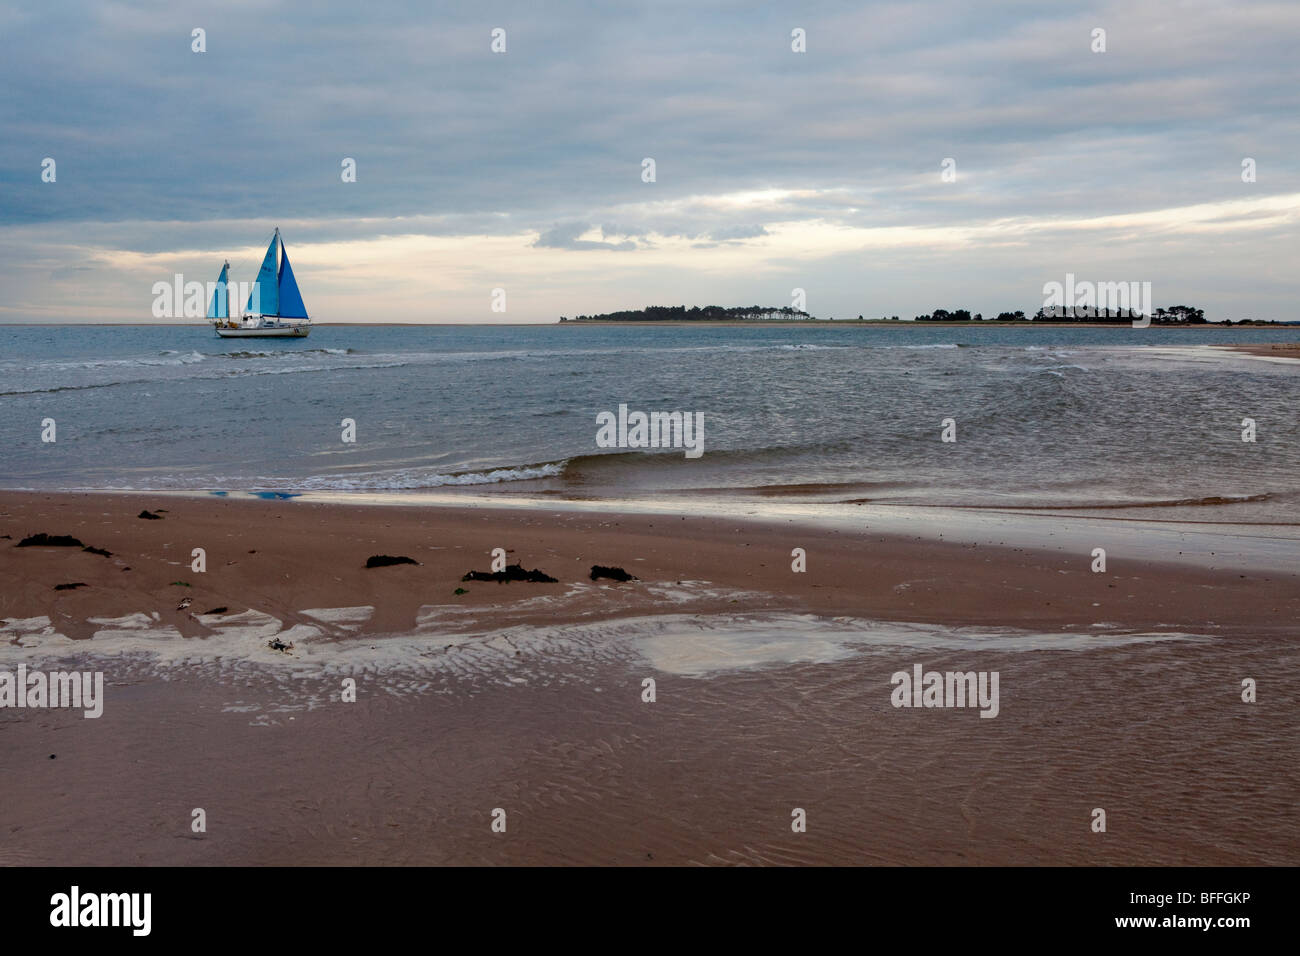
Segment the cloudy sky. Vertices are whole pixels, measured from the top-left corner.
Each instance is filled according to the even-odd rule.
[[[447,3],[97,1],[0,6],[0,322],[150,321],[153,283],[175,275],[210,282],[228,257],[236,280],[251,281],[274,226],[281,227],[311,317],[320,321],[526,322],[656,304],[790,305],[793,288],[806,289],[808,310],[820,317],[909,316],[939,308],[1035,311],[1050,280],[1151,281],[1155,305],[1197,304],[1212,318],[1300,319],[1295,311],[1300,190],[1300,4],[1292,2],[940,3],[569,2]],[[493,288],[506,289],[506,314],[491,312]],[[493,28],[505,30],[506,53],[491,51]],[[191,52],[195,27],[206,31],[206,53]],[[356,182],[342,182],[343,159],[356,160]],[[1243,159],[1255,160],[1256,182],[1242,182]],[[792,51],[792,30],[805,31],[806,53]],[[55,182],[41,181],[44,158],[55,160]],[[643,159],[655,160],[655,182],[643,182]],[[1105,29],[1105,52],[1093,52],[1095,28]],[[943,181],[944,159],[955,160],[955,182]]]

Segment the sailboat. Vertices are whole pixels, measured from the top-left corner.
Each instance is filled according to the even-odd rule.
[[[312,327],[277,226],[266,253],[256,281],[253,285],[241,320],[230,318],[228,296],[229,262],[225,263],[218,278],[207,317],[213,321],[217,335],[223,337],[306,337]],[[305,319],[286,323],[285,319]]]

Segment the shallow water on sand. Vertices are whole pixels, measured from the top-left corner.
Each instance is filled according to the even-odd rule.
[[[99,661],[107,672],[104,716],[91,722],[67,711],[0,711],[9,831],[3,860],[12,863],[481,863],[766,864],[815,863],[1295,864],[1300,852],[1293,802],[1297,696],[1290,684],[1274,682],[1256,706],[1239,701],[1239,675],[1272,673],[1289,658],[1281,642],[1107,630],[1040,634],[786,615],[683,615],[482,633],[327,639],[297,631],[293,658],[264,648],[269,623],[244,616],[203,643],[151,632],[148,615],[104,622],[102,634],[72,650],[39,621],[7,622],[1,662]],[[891,704],[891,674],[918,664],[938,670],[998,671],[1002,698],[996,719],[981,719],[974,709],[907,709]],[[334,626],[359,627],[365,608],[318,609]],[[209,832],[195,836],[187,824],[196,805],[208,812]],[[1094,807],[1107,809],[1110,829],[1100,836],[1088,828]],[[344,674],[357,680],[356,703],[339,699]],[[509,815],[506,835],[489,829],[496,807]],[[790,830],[796,808],[807,813],[807,833]],[[644,697],[647,677],[657,682],[652,703]]]
[[[807,614],[667,614],[540,626],[531,624],[480,631],[458,606],[423,608],[415,634],[379,635],[363,633],[373,607],[310,609],[299,613],[322,622],[322,626],[286,625],[269,614],[253,610],[231,615],[199,615],[198,620],[213,631],[212,637],[187,639],[143,612],[116,618],[93,618],[98,629],[90,640],[72,640],[59,633],[46,617],[0,620],[0,666],[57,669],[96,667],[110,678],[131,682],[206,674],[218,683],[270,680],[287,699],[278,709],[294,709],[287,701],[310,683],[361,676],[383,681],[385,693],[398,696],[481,686],[581,681],[592,667],[616,661],[679,677],[706,678],[723,673],[802,663],[824,664],[863,654],[898,660],[901,654],[964,651],[973,655],[1102,650],[1152,642],[1211,640],[1173,630],[1140,632],[1118,630],[1101,622],[1088,629],[1053,633],[868,620]],[[314,691],[301,698],[306,710],[322,703],[321,694]],[[270,647],[272,640],[291,647],[287,650]]]

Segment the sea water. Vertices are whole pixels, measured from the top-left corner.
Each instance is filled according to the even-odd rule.
[[[218,339],[207,326],[0,327],[0,488],[185,490],[208,491],[445,493],[449,490],[623,500],[681,495],[950,508],[1050,508],[1122,516],[1239,522],[1300,522],[1300,365],[1212,348],[1227,343],[1300,341],[1300,329],[1231,329],[859,326],[442,326],[406,327],[318,326],[306,340]],[[697,459],[672,450],[598,447],[598,415],[620,406],[703,415],[708,445]],[[345,418],[353,421],[355,441],[345,441]]]

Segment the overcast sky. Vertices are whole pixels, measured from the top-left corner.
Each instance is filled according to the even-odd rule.
[[[91,2],[0,6],[0,321],[149,321],[156,280],[213,280],[227,257],[236,280],[251,281],[274,226],[280,226],[308,309],[317,321],[521,322],[659,304],[790,305],[793,288],[806,289],[808,310],[820,318],[1039,308],[1046,281],[1151,281],[1155,305],[1196,304],[1211,318],[1294,319],[1300,210],[1300,4],[1294,2],[938,3],[598,3],[176,2]],[[506,289],[506,314],[491,312],[493,288]],[[506,53],[492,53],[492,29],[505,29]],[[206,53],[191,52],[193,29],[206,31]],[[356,160],[356,182],[341,181],[343,159]],[[1256,161],[1256,182],[1241,181],[1245,157]],[[41,181],[44,158],[55,159],[55,183]],[[806,31],[806,53],[791,50],[794,29]],[[642,182],[643,159],[655,160],[656,182]],[[942,180],[943,159],[955,160],[956,182]],[[1093,52],[1095,28],[1105,29],[1105,52]]]

